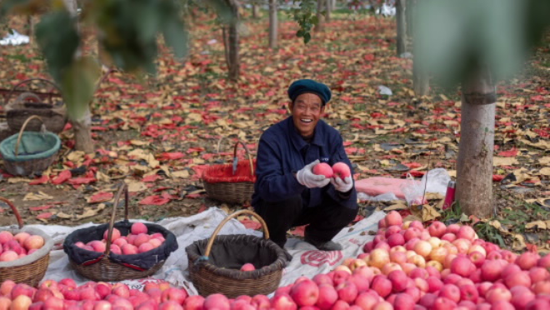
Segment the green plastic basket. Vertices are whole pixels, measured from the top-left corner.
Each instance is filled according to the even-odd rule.
[[[3,158],[5,168],[7,172],[13,175],[28,176],[41,173],[49,167],[55,159],[55,156],[60,148],[61,142],[58,136],[50,132],[25,132],[24,130],[29,121],[34,118],[41,119],[35,115],[28,118],[24,125],[21,127],[20,132],[7,138],[0,143],[0,152]]]

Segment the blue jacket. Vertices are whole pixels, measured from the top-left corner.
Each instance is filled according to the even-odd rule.
[[[292,116],[268,128],[262,135],[258,146],[255,190],[252,199],[252,206],[258,206],[260,201],[275,202],[283,200],[292,196],[301,195],[305,207],[314,207],[320,204],[325,194],[342,206],[353,209],[357,209],[357,194],[354,187],[347,197],[336,191],[331,183],[323,188],[309,189],[298,182],[294,174],[308,164],[318,159],[331,165],[337,162],[344,162],[352,169],[350,161],[343,147],[343,140],[339,132],[322,120],[317,123],[313,139],[310,144],[304,140],[295,128]]]

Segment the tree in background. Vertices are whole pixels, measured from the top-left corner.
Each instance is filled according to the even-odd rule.
[[[278,44],[278,17],[277,13],[278,9],[278,1],[276,0],[268,0],[269,2],[269,47],[272,48],[276,48]]]
[[[154,73],[156,69],[155,64],[158,54],[157,37],[162,36],[166,45],[170,47],[176,57],[183,57],[187,52],[188,33],[182,16],[181,4],[192,1],[159,0],[80,0],[81,12],[77,17],[75,13],[75,1],[44,0],[40,1],[30,0],[3,0],[0,4],[0,19],[10,14],[19,15],[28,15],[44,13],[36,27],[36,39],[47,63],[49,72],[61,89],[64,101],[68,109],[68,115],[75,129],[75,148],[89,153],[94,151],[89,124],[89,104],[93,98],[97,81],[100,74],[99,64],[93,57],[76,55],[83,42],[81,34],[78,30],[79,24],[96,30],[99,45],[105,53],[102,59],[120,69],[130,73]],[[223,23],[232,23],[236,20],[231,13],[235,11],[228,7],[230,0],[207,0],[202,2],[215,9]]]
[[[495,120],[496,86],[497,81],[511,76],[521,68],[532,48],[540,40],[550,24],[550,2],[533,0],[488,0],[484,1],[468,0],[426,0],[418,2],[418,15],[415,24],[414,44],[415,50],[415,65],[419,66],[423,72],[429,72],[433,77],[432,81],[447,88],[462,85],[461,128],[457,166],[456,198],[465,214],[486,218],[492,216],[494,211],[492,184]]]

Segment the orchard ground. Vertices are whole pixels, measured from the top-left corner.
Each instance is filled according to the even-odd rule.
[[[252,20],[247,12],[245,26],[241,30],[241,79],[236,83],[227,82],[221,31],[212,20],[194,23],[191,55],[184,61],[175,60],[165,48],[158,59],[158,75],[140,78],[119,72],[112,73],[100,86],[92,104],[94,137],[97,151],[89,165],[61,183],[64,171],[80,167],[86,160],[83,154],[72,151],[72,130],[62,132],[63,146],[58,160],[46,174],[50,179],[38,179],[30,186],[31,179],[3,177],[0,181],[0,196],[13,200],[27,223],[74,225],[88,222],[105,223],[109,218],[117,183],[124,179],[131,184],[130,217],[156,221],[165,217],[191,215],[211,206],[223,207],[230,212],[247,206],[222,204],[206,197],[199,175],[208,165],[230,162],[235,138],[245,141],[254,156],[261,132],[276,122],[288,116],[286,90],[293,79],[314,78],[329,85],[334,93],[325,120],[341,131],[358,179],[379,176],[402,177],[407,170],[418,176],[431,169],[439,167],[455,172],[460,128],[460,92],[432,89],[430,97],[415,98],[412,89],[412,60],[397,57],[395,47],[395,20],[364,14],[335,13],[323,32],[315,32],[308,46],[295,36],[297,25],[281,14],[279,49],[267,49],[267,13],[259,20]],[[519,252],[537,245],[541,253],[549,250],[550,213],[548,158],[550,128],[547,121],[550,104],[550,40],[546,40],[516,78],[499,83],[495,143],[494,194],[496,207],[495,218],[474,226],[482,238]],[[22,80],[39,77],[50,79],[36,45],[0,48],[0,88],[9,89]],[[374,209],[383,209],[396,204],[361,201],[361,216],[368,216]],[[468,222],[472,220],[457,211],[441,213],[440,220]],[[3,205],[0,226],[16,223],[7,206]],[[91,35],[83,52],[95,54],[95,44]],[[430,210],[439,210],[441,198],[429,199]],[[389,87],[394,95],[380,95],[380,85]],[[424,220],[431,219],[425,212]]]

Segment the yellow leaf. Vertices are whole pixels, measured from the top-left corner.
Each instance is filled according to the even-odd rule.
[[[539,172],[540,174],[548,176],[550,175],[550,167],[546,167],[542,168]]]
[[[439,212],[432,207],[428,205],[423,205],[422,212],[422,219],[425,223],[425,221],[429,221],[440,217],[441,215]]]
[[[494,157],[493,160],[493,166],[508,166],[518,164],[518,162],[516,158],[510,157]]]
[[[142,191],[147,190],[147,186],[142,182],[130,180],[127,180],[125,181],[128,186],[128,191],[131,192],[138,192]]]
[[[16,177],[13,177],[8,179],[8,183],[14,184],[19,183],[28,183],[32,181],[32,179]]]
[[[31,201],[48,200],[53,199],[53,197],[48,195],[41,191],[40,191],[36,194],[35,194],[31,192],[28,193],[24,196],[23,201]]]
[[[175,178],[184,178],[184,179],[189,177],[189,173],[188,170],[180,170],[182,171],[178,171],[172,172],[172,177]]]
[[[408,206],[402,202],[399,202],[386,208],[384,208],[384,211],[400,210],[404,210],[408,209]]]
[[[133,139],[135,140],[130,140],[130,142],[132,145],[139,146],[148,145],[151,143],[147,141],[137,140]]]
[[[541,229],[550,229],[550,220],[548,221],[544,221],[538,220],[540,221],[536,221],[528,223],[525,226],[526,229],[536,228]]]

